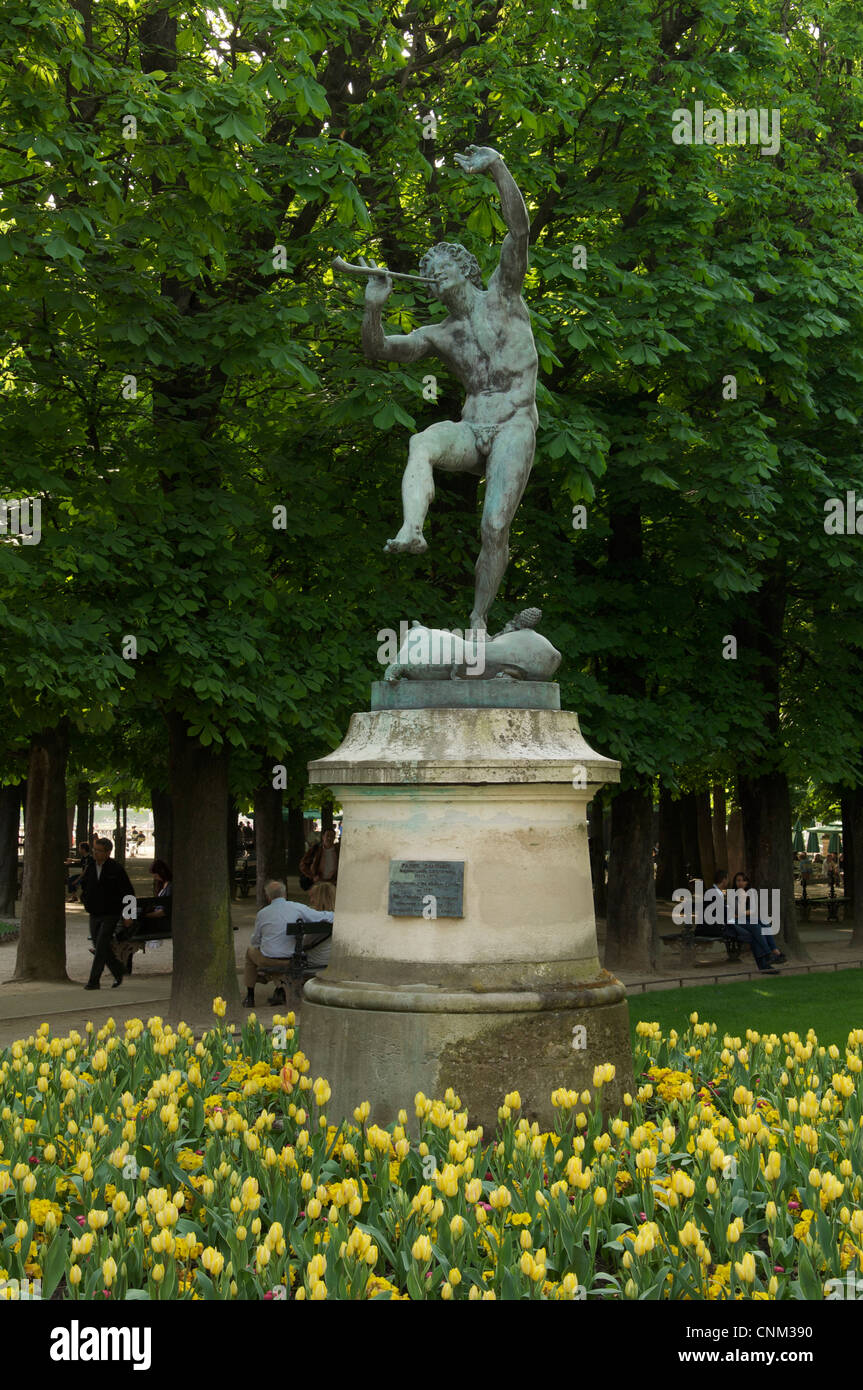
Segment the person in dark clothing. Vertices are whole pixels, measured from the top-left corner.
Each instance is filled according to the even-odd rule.
[[[85,871],[81,885],[82,900],[90,918],[95,950],[89,981],[84,988],[88,990],[99,989],[101,976],[106,964],[114,977],[114,988],[119,987],[123,979],[123,968],[112,952],[111,945],[117,923],[123,913],[124,899],[135,899],[134,890],[125,869],[110,857],[113,849],[112,840],[102,837],[95,842],[92,862]]]
[[[68,902],[77,902],[81,881],[88,865],[92,858],[89,844],[85,841],[81,841],[78,847],[79,858],[75,859],[71,858],[65,861],[67,867],[77,868],[79,872],[69,874],[67,884]]]
[[[330,829],[323,832],[321,842],[310,849],[304,857],[300,864],[301,887],[307,887],[303,880],[311,881],[309,886],[323,882],[337,883],[340,845],[335,842],[335,831]]]
[[[159,925],[170,924],[172,901],[172,876],[170,868],[164,860],[158,859],[151,863],[149,873],[153,876],[154,900],[147,904],[144,911],[140,913],[140,920],[146,921],[154,918]]]
[[[728,871],[724,868],[717,868],[714,874],[713,885],[704,893],[702,908],[702,921],[696,924],[695,936],[714,939],[722,937],[726,930],[726,908],[725,893],[728,883]]]

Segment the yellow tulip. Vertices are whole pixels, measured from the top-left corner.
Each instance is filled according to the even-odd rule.
[[[432,1252],[431,1243],[427,1235],[423,1234],[418,1237],[414,1242],[412,1246],[412,1257],[419,1263],[424,1263],[431,1260]]]
[[[200,1262],[209,1274],[215,1277],[221,1273],[224,1267],[224,1256],[218,1250],[210,1246],[201,1251]]]
[[[735,1269],[740,1279],[745,1283],[750,1284],[754,1281],[756,1273],[756,1267],[754,1255],[748,1250],[743,1256],[741,1262],[735,1262]]]

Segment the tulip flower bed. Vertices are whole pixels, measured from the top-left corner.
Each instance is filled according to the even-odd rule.
[[[251,1016],[240,1033],[219,1023],[199,1041],[183,1023],[174,1032],[157,1018],[52,1038],[48,1025],[0,1054],[0,1280],[41,1279],[42,1297],[182,1299],[794,1299],[823,1297],[826,1283],[863,1270],[863,1119],[861,1115],[862,1028],[850,1034],[844,1051],[793,1034],[724,1038],[694,1014],[685,1034],[662,1036],[656,1024],[638,1024],[637,1092],[604,1128],[600,1101],[614,1068],[597,1066],[591,1092],[555,1091],[556,1133],[544,1133],[521,1117],[517,1092],[505,1097],[495,1137],[472,1128],[457,1096],[416,1100],[387,1131],[370,1122],[367,1101],[343,1124],[327,1114],[330,1086],[312,1073],[289,1014],[271,1036]]]

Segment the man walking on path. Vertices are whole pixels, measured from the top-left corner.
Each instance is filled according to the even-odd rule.
[[[114,846],[109,838],[100,838],[95,841],[92,861],[88,866],[81,882],[81,891],[84,907],[90,915],[90,926],[95,948],[95,953],[89,980],[84,989],[99,990],[101,976],[106,964],[114,977],[114,989],[122,983],[124,969],[112,954],[111,945],[117,922],[123,912],[125,898],[135,898],[134,890],[124,867],[110,857]]]

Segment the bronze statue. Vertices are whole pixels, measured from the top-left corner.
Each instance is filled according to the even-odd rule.
[[[412,437],[402,485],[404,521],[396,536],[386,543],[387,552],[421,553],[428,548],[422,529],[434,492],[433,470],[464,471],[486,477],[471,629],[486,631],[488,611],[499,589],[509,557],[509,529],[533,465],[537,419],[535,388],[538,358],[522,289],[528,263],[529,219],[523,197],[499,154],[488,147],[471,146],[455,159],[467,174],[490,172],[498,188],[507,231],[497,267],[484,290],[477,259],[459,244],[439,243],[426,252],[420,267],[421,276],[448,311],[447,318],[404,335],[384,335],[380,312],[394,285],[390,272],[364,262],[354,270],[368,275],[361,343],[368,358],[411,363],[427,356],[438,356],[464,385],[466,396],[460,420],[435,423]]]

